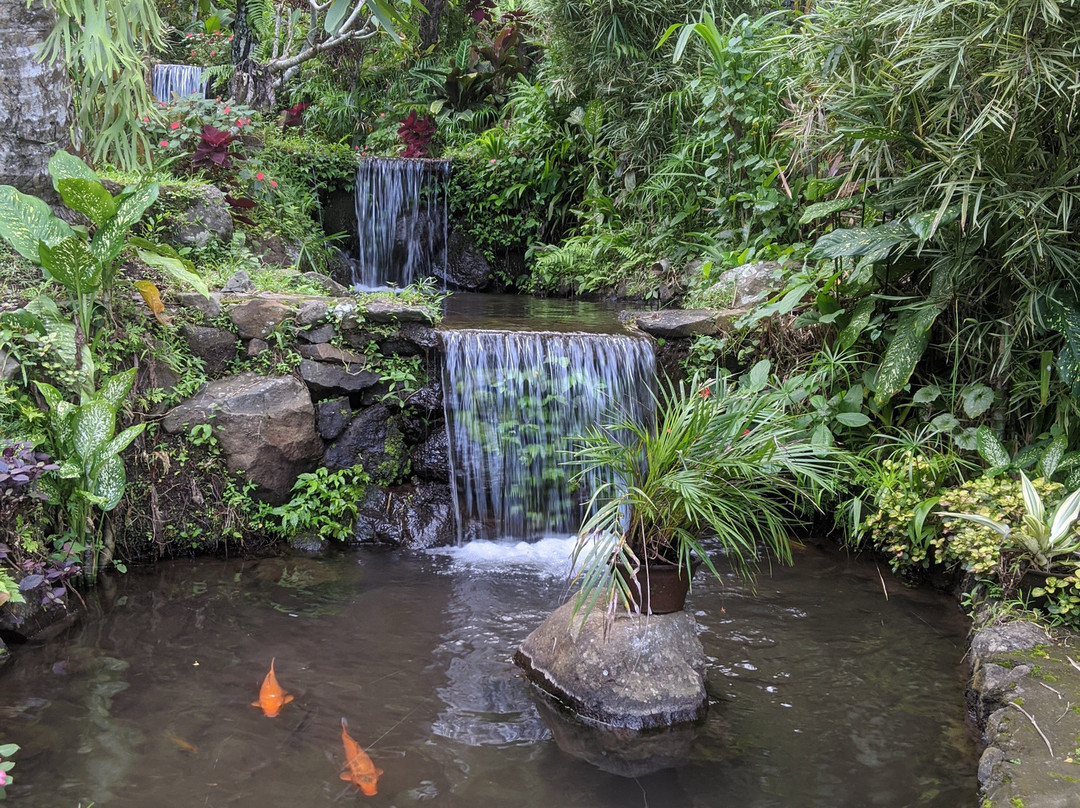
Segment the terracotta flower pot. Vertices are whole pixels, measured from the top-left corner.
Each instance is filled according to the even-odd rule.
[[[689,576],[683,567],[663,561],[654,561],[638,570],[636,577],[638,582],[631,581],[629,586],[632,611],[643,614],[662,614],[678,612],[683,610],[692,575],[701,564],[700,560],[694,560]]]

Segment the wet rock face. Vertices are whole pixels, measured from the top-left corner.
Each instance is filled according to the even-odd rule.
[[[581,717],[610,726],[638,730],[693,722],[703,717],[707,708],[705,656],[692,615],[687,612],[648,616],[619,614],[608,627],[603,609],[595,607],[582,624],[580,616],[572,617],[573,603],[568,602],[555,611],[524,641],[513,659],[536,685],[555,696]]]
[[[311,471],[322,453],[323,443],[315,429],[315,412],[308,389],[295,377],[265,377],[247,373],[211,383],[193,398],[172,409],[162,421],[167,433],[189,431],[195,425],[212,423],[216,437],[224,450],[229,470],[244,472],[258,487],[255,494],[268,501],[278,503],[286,501],[299,474]]]
[[[367,543],[388,543],[418,549],[452,545],[456,538],[454,514],[450,491],[445,485],[419,483],[387,492],[376,488],[370,488],[364,500],[360,503],[356,532],[357,541]]]
[[[324,463],[330,470],[341,470],[360,464],[377,485],[388,485],[401,480],[408,473],[409,457],[398,417],[383,405],[374,405],[355,415],[342,435],[325,451]]]
[[[68,147],[69,111],[71,92],[66,69],[61,63],[42,64],[37,60],[36,46],[44,40],[56,21],[55,13],[43,3],[28,4],[23,0],[0,0],[0,39],[5,45],[0,51],[0,184],[12,185],[23,192],[51,199],[55,197],[47,170],[48,159],[59,149]]]

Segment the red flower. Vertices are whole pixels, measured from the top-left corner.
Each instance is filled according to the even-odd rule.
[[[707,387],[702,387],[699,392],[700,396],[707,399],[711,396],[711,390]]]
[[[265,179],[265,175],[263,172],[259,172],[255,174],[255,179],[259,181],[263,181]]]
[[[159,144],[159,145],[164,148],[169,146],[168,141],[164,140],[161,140]]]
[[[175,121],[170,123],[170,130],[174,130],[178,129],[181,125],[179,121]]]
[[[271,187],[276,188],[277,186],[277,182],[273,180],[270,180],[270,183]]]
[[[144,123],[149,123],[149,118],[148,116],[144,116],[142,120],[143,120]]]
[[[224,109],[224,114],[229,114],[230,112],[230,107],[228,106],[227,105]]]
[[[210,54],[211,56],[215,56],[216,55],[216,51],[211,51]]]
[[[243,118],[238,118],[237,120],[236,118],[236,123],[237,127],[241,127],[245,124]]]

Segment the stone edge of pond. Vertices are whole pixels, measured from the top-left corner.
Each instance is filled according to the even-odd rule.
[[[977,618],[970,642],[969,654],[972,671],[968,692],[968,701],[985,745],[977,768],[982,808],[1054,808],[1076,806],[1080,789],[1080,649],[1070,647],[1071,635],[1056,636],[1039,624],[1025,620],[999,623]]]

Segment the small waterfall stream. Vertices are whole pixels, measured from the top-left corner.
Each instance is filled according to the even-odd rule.
[[[355,205],[359,240],[359,253],[352,280],[354,287],[365,291],[391,287],[404,288],[420,278],[438,274],[438,270],[446,265],[447,230],[448,226],[447,189],[451,161],[419,158],[370,158],[362,161],[357,173]]]
[[[530,539],[545,535],[575,533],[583,505],[598,481],[588,481],[576,492],[570,485],[571,470],[561,464],[573,438],[617,413],[624,413],[644,423],[651,417],[655,358],[652,343],[646,338],[627,335],[462,329],[441,331],[444,350],[443,389],[452,481],[456,484],[459,542],[475,539]]]
[[[152,82],[152,94],[159,101],[170,103],[174,100],[174,96],[181,97],[193,94],[205,95],[206,87],[206,81],[203,76],[204,71],[202,66],[173,64],[155,64],[153,69]]]

